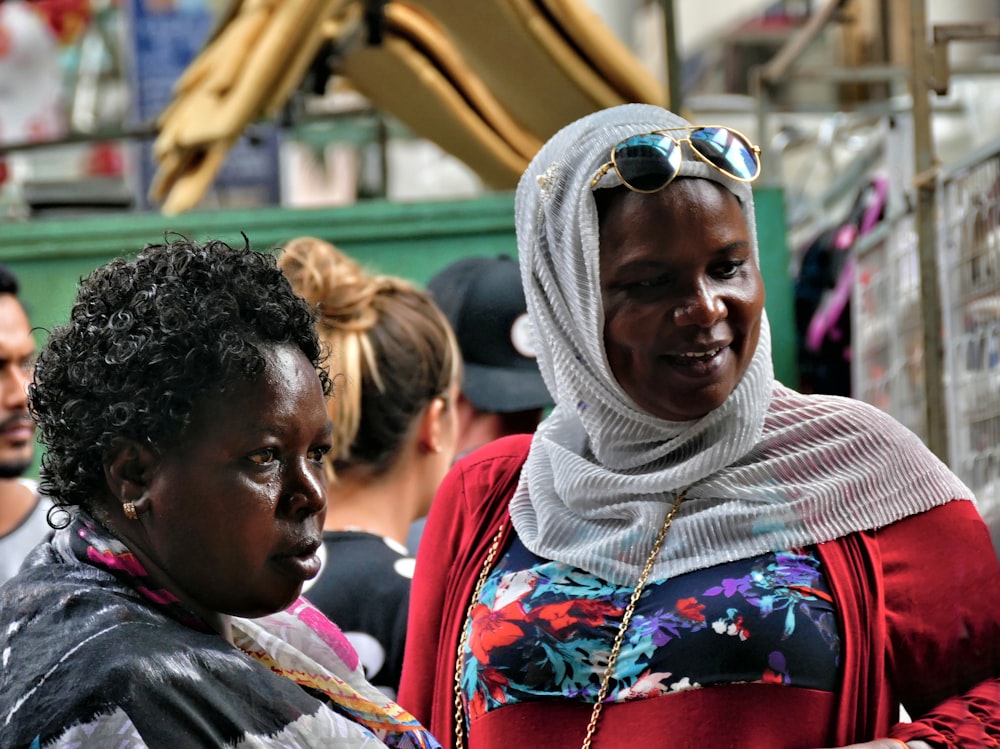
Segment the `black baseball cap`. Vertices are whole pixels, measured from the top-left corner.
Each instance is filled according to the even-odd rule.
[[[427,289],[454,328],[464,362],[463,394],[478,410],[499,413],[523,411],[551,406],[553,402],[541,376],[536,359],[535,339],[529,319],[517,261],[509,255],[490,257],[468,257],[446,266],[429,281]]]

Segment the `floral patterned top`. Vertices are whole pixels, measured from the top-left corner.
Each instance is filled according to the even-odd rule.
[[[840,643],[832,599],[813,549],[792,549],[696,571],[663,581],[650,581],[642,593],[621,649],[609,687],[607,701],[628,701],[716,684],[767,683],[833,692],[838,682]],[[463,694],[471,720],[503,705],[549,699],[572,699],[592,702],[599,691],[608,656],[633,588],[615,586],[575,567],[535,556],[517,538],[491,573],[472,614],[462,676]]]

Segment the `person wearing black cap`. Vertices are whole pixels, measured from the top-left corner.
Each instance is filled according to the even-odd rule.
[[[518,265],[515,259],[506,255],[465,258],[448,265],[430,280],[427,289],[453,326],[463,357],[464,372],[459,403],[459,456],[502,436],[533,432],[546,409],[554,404],[537,366],[536,352]]]
[[[517,261],[508,255],[467,257],[447,265],[428,281],[427,289],[453,327],[463,357],[464,373],[457,405],[459,432],[456,459],[487,443],[508,435],[532,433],[553,401],[544,383],[537,364],[535,346]],[[415,555],[425,522],[423,518],[413,523],[407,537],[407,546]]]

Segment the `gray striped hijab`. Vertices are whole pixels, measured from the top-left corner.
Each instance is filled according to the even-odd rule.
[[[827,541],[855,531],[877,528],[959,497],[971,499],[972,493],[912,433],[880,411],[853,399],[798,394],[774,380],[767,318],[762,319],[759,345],[743,378],[721,407],[689,423],[664,421],[641,410],[614,380],[605,354],[599,273],[598,220],[590,183],[616,143],[629,135],[690,124],[676,115],[653,105],[629,104],[591,114],[561,129],[537,154],[520,181],[516,196],[516,226],[521,270],[543,378],[558,405],[537,430],[510,508],[514,528],[527,548],[540,556],[575,565],[619,585],[635,584],[666,514],[679,491],[688,493],[653,569],[654,580],[766,552]],[[741,203],[756,258],[757,242],[751,189],[696,159],[685,144],[680,176],[710,179],[729,189]],[[596,189],[621,184],[612,169]]]

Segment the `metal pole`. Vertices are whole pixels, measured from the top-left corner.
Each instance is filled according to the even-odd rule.
[[[664,18],[664,36],[668,99],[667,106],[670,110],[676,113],[682,113],[683,101],[682,66],[681,57],[677,48],[676,19],[673,0],[661,0]]]
[[[915,220],[918,243],[923,336],[923,367],[926,423],[928,446],[942,461],[949,462],[948,438],[944,392],[944,348],[942,338],[943,319],[940,290],[940,276],[937,251],[937,172],[933,147],[930,96],[933,75],[931,51],[927,33],[926,0],[911,0],[910,7],[912,73],[910,82],[913,110],[914,155],[916,200],[915,205]]]
[[[818,12],[811,13],[805,24],[799,29],[763,67],[760,74],[762,83],[766,86],[774,86],[781,82],[788,74],[792,67],[826,27],[829,23],[841,10],[848,0],[829,0]]]

